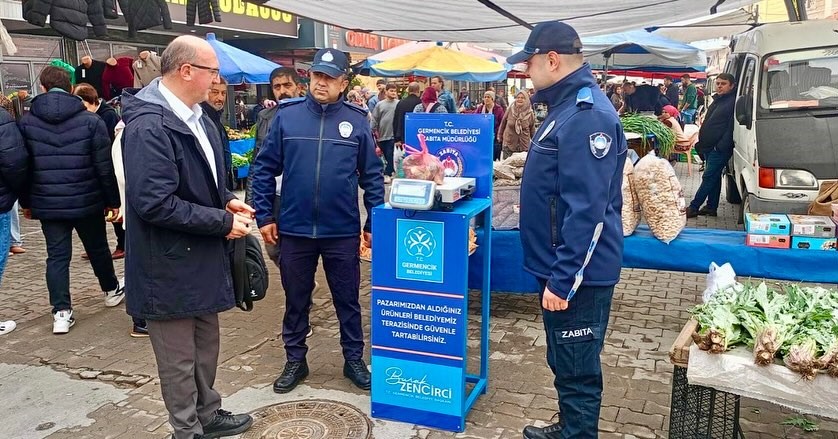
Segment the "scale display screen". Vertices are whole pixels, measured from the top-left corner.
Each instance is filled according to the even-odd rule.
[[[394,179],[392,185],[390,195],[390,204],[395,207],[408,209],[421,210],[429,210],[433,204],[435,186],[434,182],[403,179]]]

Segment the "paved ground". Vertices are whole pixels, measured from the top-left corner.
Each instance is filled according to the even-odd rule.
[[[0,339],[0,393],[6,422],[0,423],[0,438],[164,438],[168,431],[152,352],[147,341],[129,338],[130,319],[121,308],[106,309],[89,265],[77,257],[72,264],[72,292],[78,322],[68,336],[53,336],[43,273],[45,256],[43,241],[37,222],[23,221],[27,254],[11,258],[0,291],[0,318],[15,318],[20,329]],[[602,438],[667,438],[672,370],[666,353],[688,317],[687,309],[699,300],[704,278],[694,274],[625,269],[615,295],[609,332],[602,358],[605,365],[605,395],[600,425]],[[309,355],[311,375],[293,394],[275,395],[269,386],[284,364],[284,352],[278,333],[283,310],[281,290],[274,288],[252,313],[232,311],[222,315],[222,348],[217,384],[228,409],[248,411],[279,402],[322,397],[347,402],[369,413],[369,398],[343,378],[337,324],[327,289],[317,290],[312,318],[315,330]],[[424,438],[518,438],[525,424],[548,421],[558,410],[545,358],[544,333],[536,297],[497,293],[493,294],[489,393],[480,398],[468,418],[467,432],[459,435],[404,424],[372,420],[376,439]],[[838,438],[838,421],[818,420],[820,432],[805,434],[780,424],[790,414],[767,403],[745,400],[742,404],[741,424],[748,439],[797,437]],[[690,225],[735,229],[736,206],[722,204],[720,218],[690,220]],[[679,165],[687,196],[695,192],[699,174],[688,180],[684,165]],[[369,276],[365,274],[362,286],[362,309],[369,310]],[[272,285],[279,285],[278,274],[271,266]],[[475,325],[478,313],[473,307],[470,321]],[[365,314],[365,330],[369,333],[369,314]],[[77,241],[75,256],[82,254]]]

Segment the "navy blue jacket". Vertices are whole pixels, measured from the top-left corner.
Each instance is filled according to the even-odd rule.
[[[364,202],[368,215],[364,231],[370,231],[371,208],[384,203],[384,189],[381,160],[375,155],[375,146],[366,110],[344,101],[321,106],[310,94],[306,97],[282,101],[254,165],[253,198],[258,226],[277,223],[280,234],[312,238],[332,238],[357,236],[361,231],[358,192],[359,184],[364,190]],[[276,183],[275,176],[282,176],[280,203],[280,218],[274,218],[273,211]]]
[[[715,95],[713,102],[708,109],[705,119],[701,126],[699,133],[699,140],[696,145],[696,151],[703,153],[709,152],[714,150],[731,156],[734,148],[733,135],[733,130],[735,103],[735,92],[730,92],[722,95]]]
[[[14,118],[4,109],[0,108],[0,213],[5,213],[11,210],[15,202],[24,191],[27,185],[28,171],[28,155]]]
[[[51,91],[33,98],[31,112],[24,115],[18,124],[30,157],[31,176],[29,189],[20,199],[21,207],[31,208],[33,217],[43,220],[74,220],[96,215],[103,215],[106,207],[120,207],[120,200],[111,157],[111,142],[104,122],[100,117],[86,109],[79,97],[60,91]]]
[[[622,196],[622,171],[626,157],[627,145],[619,119],[610,101],[598,88],[587,64],[565,78],[535,95],[534,101],[549,104],[548,116],[533,138],[523,175],[521,190],[520,230],[524,253],[524,269],[537,277],[546,280],[549,290],[560,297],[570,300],[580,286],[612,286],[619,282],[622,261],[623,239],[621,220]]]
[[[100,99],[100,104],[97,110],[96,114],[100,116],[105,123],[107,130],[109,137],[110,135],[111,142],[113,142],[115,138],[115,128],[118,123],[120,119],[114,108],[109,105],[104,101]]]
[[[124,128],[122,139],[124,162],[139,165],[126,167],[126,249],[125,278],[128,313],[133,316],[153,320],[176,319],[217,313],[232,308],[235,303],[226,235],[232,230],[233,216],[225,210],[226,204],[235,197],[225,188],[221,140],[208,116],[203,114],[201,121],[214,150],[217,177],[214,182],[211,170],[199,143],[186,124],[177,117],[159,90],[160,77],[134,95],[124,92],[122,96]]]

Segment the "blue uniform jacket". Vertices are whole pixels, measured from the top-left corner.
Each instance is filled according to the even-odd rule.
[[[533,101],[549,104],[549,114],[532,140],[523,176],[520,205],[520,226],[524,255],[524,269],[537,277],[546,280],[549,291],[569,301],[580,286],[612,286],[619,282],[622,259],[623,239],[621,220],[622,196],[621,189],[623,168],[626,157],[627,145],[619,119],[610,101],[597,86],[587,64],[554,85],[538,92]]]
[[[364,231],[370,231],[371,208],[384,203],[384,187],[381,160],[376,156],[374,143],[366,110],[344,101],[321,106],[310,94],[303,98],[285,100],[281,102],[254,164],[253,202],[259,227],[277,222],[279,233],[306,238],[333,238],[357,236],[361,230],[358,202],[358,187],[364,188],[364,203],[368,214]],[[274,218],[273,209],[277,176],[282,176],[279,218]]]

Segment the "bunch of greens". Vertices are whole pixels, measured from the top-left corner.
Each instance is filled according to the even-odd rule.
[[[641,134],[641,141],[643,146],[647,147],[647,135],[652,134],[655,136],[659,150],[659,157],[668,158],[673,149],[676,142],[675,135],[671,129],[655,118],[641,115],[635,113],[631,113],[623,116],[620,118],[624,131]]]
[[[690,310],[700,326],[692,338],[700,349],[715,353],[721,353],[739,344],[746,345],[753,349],[755,363],[762,366],[772,364],[778,352],[782,355],[784,364],[807,380],[812,380],[820,370],[838,378],[838,290],[829,290],[818,287],[802,287],[798,285],[789,285],[781,290],[769,288],[765,283],[740,285],[719,291],[707,302]]]
[[[236,153],[232,153],[232,166],[235,168],[239,168],[248,166],[251,160],[247,157]]]

